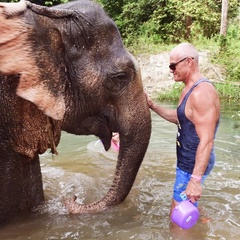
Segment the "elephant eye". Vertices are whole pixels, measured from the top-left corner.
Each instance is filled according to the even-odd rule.
[[[132,77],[128,74],[125,72],[120,72],[108,76],[106,80],[106,85],[105,83],[106,90],[108,90],[112,93],[117,93],[124,89],[128,84],[131,81]]]
[[[127,74],[124,72],[120,72],[122,73],[118,73],[111,76],[110,79],[113,81],[117,81],[115,82],[120,81],[126,81],[127,77]]]

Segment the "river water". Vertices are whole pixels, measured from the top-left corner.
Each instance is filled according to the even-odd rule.
[[[222,112],[220,125],[215,144],[217,159],[216,165],[210,176],[206,179],[202,197],[199,203],[200,217],[197,223],[191,229],[185,230],[172,226],[169,217],[169,211],[175,172],[175,146],[176,126],[163,120],[152,112],[152,133],[149,147],[133,187],[125,202],[104,212],[94,214],[74,215],[68,214],[62,203],[62,198],[68,194],[77,194],[80,203],[95,201],[103,197],[111,185],[116,163],[117,153],[112,150],[106,153],[101,144],[94,136],[73,136],[64,132],[58,149],[59,155],[52,158],[52,154],[46,153],[41,156],[41,162],[46,203],[30,213],[20,214],[7,225],[0,228],[0,240],[12,239],[19,240],[32,239],[36,240],[55,239],[75,239],[124,240],[128,239],[145,240],[155,239],[160,240],[187,240],[220,239],[233,240],[240,239],[240,122],[232,116],[240,113],[240,106],[236,104],[222,104]],[[165,104],[166,107],[175,107],[174,104]]]

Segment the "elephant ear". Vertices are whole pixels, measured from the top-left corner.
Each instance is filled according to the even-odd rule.
[[[17,95],[27,100],[32,102],[45,114],[54,119],[59,120],[63,119],[65,111],[65,104],[64,95],[65,87],[64,83],[65,77],[65,69],[63,57],[59,55],[59,51],[53,52],[52,49],[59,49],[61,42],[59,34],[56,29],[48,29],[47,33],[43,32],[46,29],[41,28],[41,22],[35,19],[31,24],[30,21],[32,18],[22,0],[21,3],[0,3],[0,73],[6,75],[13,75],[17,74],[21,77],[19,79],[19,84],[17,88]],[[30,20],[26,24],[25,20],[28,16]]]
[[[36,77],[32,78],[27,74],[21,74],[19,84],[17,88],[17,95],[33,103],[46,115],[56,120],[62,120],[64,116],[65,110],[65,102],[63,94],[60,94],[60,91],[56,94],[51,90],[46,82],[51,80],[40,81],[42,80]],[[57,88],[55,88],[56,93],[57,92]]]

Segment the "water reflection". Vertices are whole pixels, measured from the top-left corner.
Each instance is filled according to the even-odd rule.
[[[102,213],[78,215],[69,215],[62,204],[62,198],[69,194],[76,194],[80,203],[92,202],[101,198],[105,195],[111,185],[115,169],[117,154],[112,150],[106,153],[100,143],[94,136],[74,136],[64,133],[58,150],[59,154],[54,161],[49,153],[42,154],[41,160],[46,202],[32,213],[21,214],[9,224],[0,228],[0,240],[13,239],[19,240],[26,239],[85,239],[123,240],[128,239],[146,240],[151,239],[182,239],[186,240],[191,239],[201,240],[206,239],[240,239],[240,194],[239,190],[240,182],[240,165],[239,161],[240,149],[240,128],[236,128],[238,123],[231,117],[232,113],[239,110],[239,106],[233,105],[223,107],[219,130],[215,144],[216,148],[217,163],[212,173],[206,181],[203,196],[199,203],[200,207],[201,218],[193,228],[184,230],[172,226],[169,219],[169,211],[175,172],[175,141],[176,129],[174,125],[161,119],[153,113],[153,130],[149,147],[135,183],[125,202]],[[170,103],[169,107],[173,107]]]

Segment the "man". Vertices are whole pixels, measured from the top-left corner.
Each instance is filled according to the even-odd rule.
[[[169,67],[176,82],[183,82],[185,86],[180,96],[177,110],[170,109],[166,109],[156,104],[146,95],[149,107],[161,117],[173,123],[177,124],[178,128],[177,139],[177,159],[176,180],[174,186],[173,196],[170,215],[175,206],[184,199],[184,194],[195,206],[202,195],[202,183],[213,167],[215,163],[214,144],[214,140],[220,116],[220,106],[219,97],[214,87],[200,72],[198,64],[199,57],[197,51],[194,46],[188,43],[182,43],[175,47],[170,53],[170,63]]]

